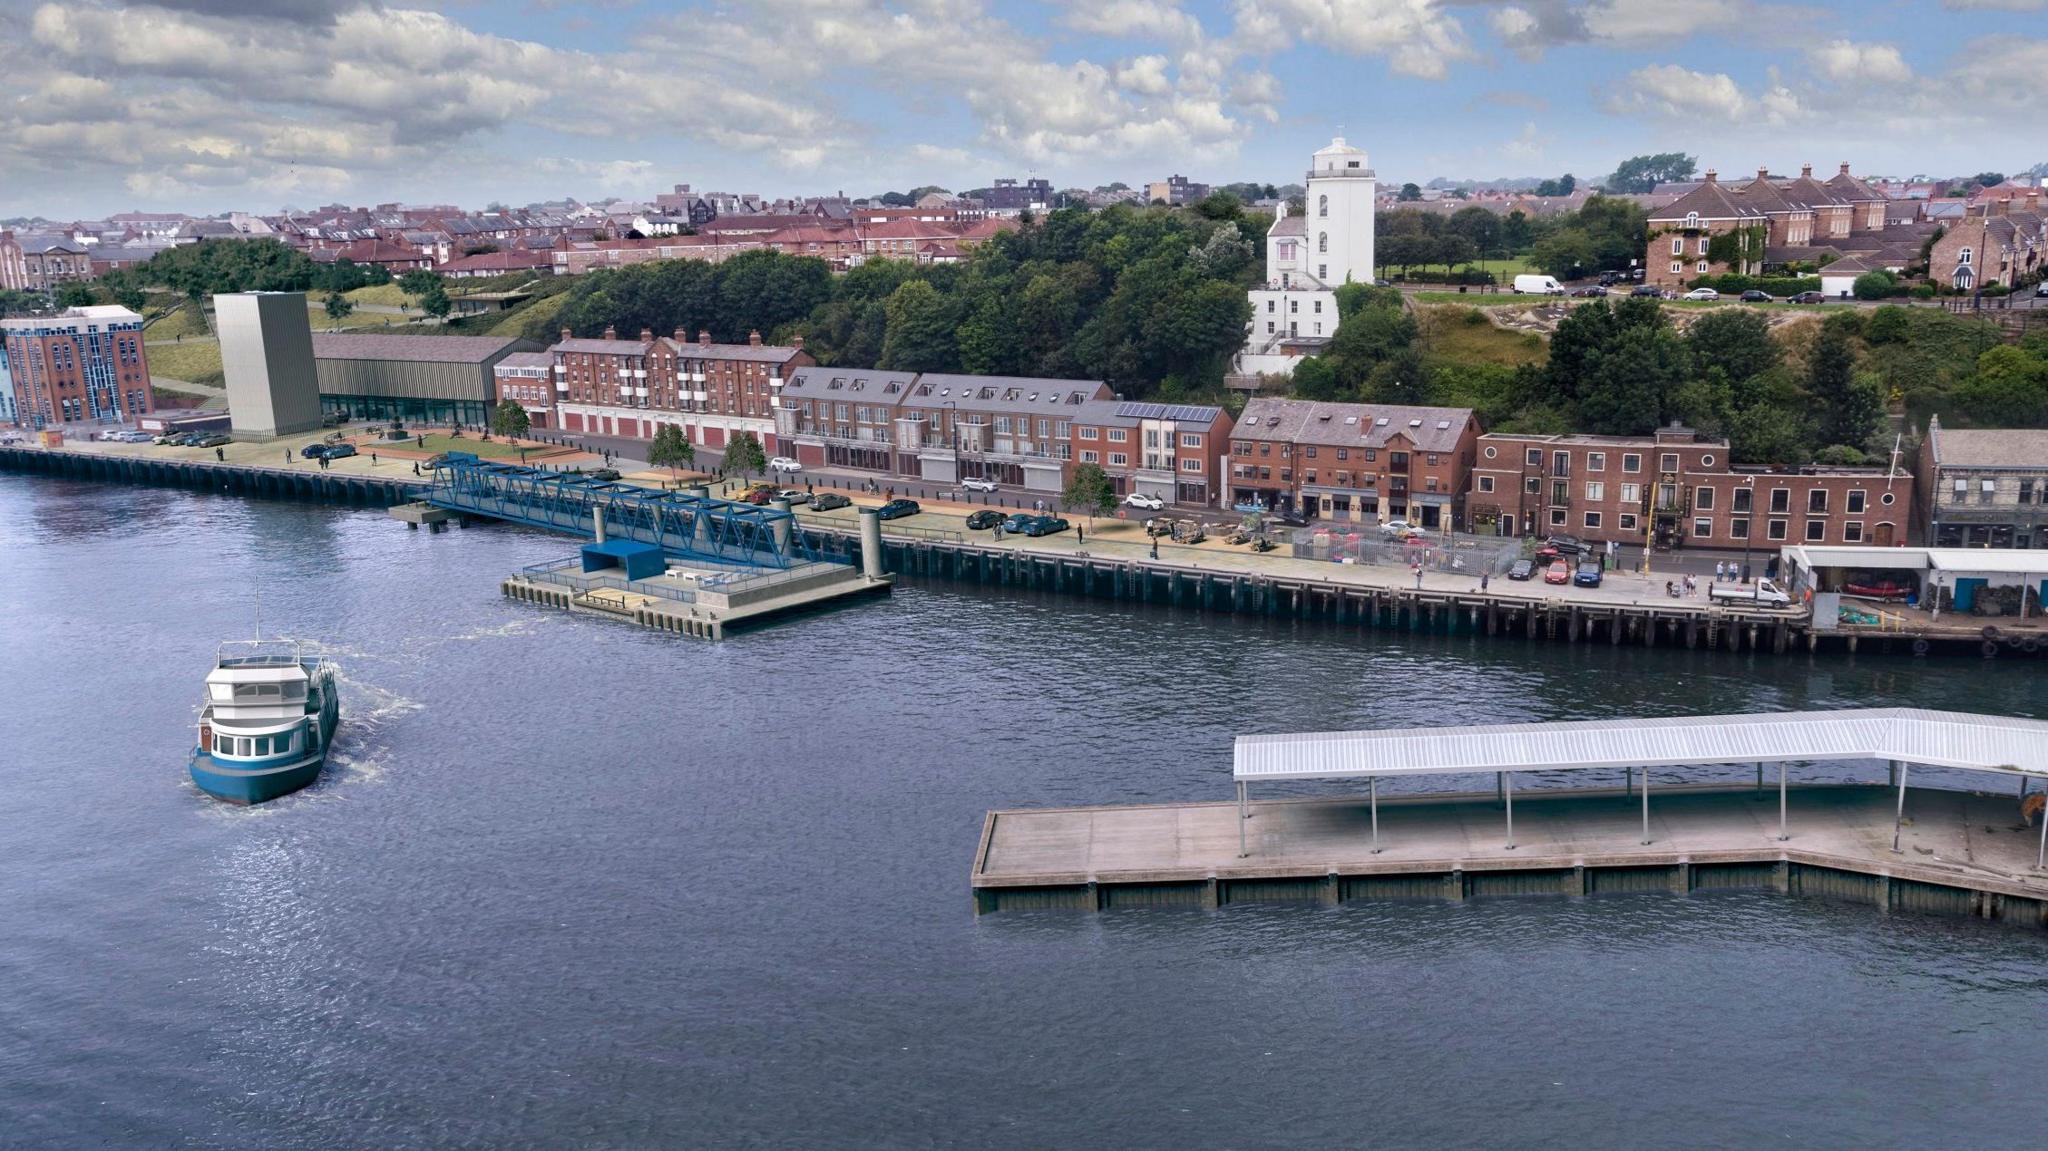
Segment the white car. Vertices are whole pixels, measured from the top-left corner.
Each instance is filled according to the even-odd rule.
[[[1414,530],[1408,522],[1402,519],[1393,519],[1380,525],[1380,530],[1384,533],[1390,535],[1404,535]]]
[[[1684,294],[1683,298],[1690,300],[1716,300],[1720,299],[1720,293],[1714,289],[1702,287],[1694,289]]]
[[[1160,497],[1139,492],[1132,492],[1124,498],[1123,503],[1127,506],[1154,511],[1164,510],[1165,504]]]
[[[151,443],[154,437],[148,433],[135,430],[131,430],[122,433],[117,437],[121,443]]]
[[[960,481],[960,486],[965,490],[981,492],[995,492],[1000,488],[996,481],[985,479],[971,478]]]
[[[771,471],[784,472],[795,472],[800,470],[801,466],[797,460],[784,456],[778,456],[768,460],[768,466]]]

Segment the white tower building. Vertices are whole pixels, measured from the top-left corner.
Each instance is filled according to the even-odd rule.
[[[1293,216],[1283,202],[1267,237],[1267,282],[1250,292],[1254,313],[1245,349],[1238,358],[1238,373],[1289,372],[1300,359],[1324,349],[1339,325],[1333,289],[1347,282],[1371,283],[1375,273],[1374,244],[1376,177],[1364,152],[1339,137],[1314,154],[1306,177],[1305,214]]]

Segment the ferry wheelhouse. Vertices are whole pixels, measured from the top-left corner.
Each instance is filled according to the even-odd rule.
[[[305,656],[294,641],[260,640],[222,642],[214,668],[208,675],[198,723],[197,743],[189,764],[194,783],[209,795],[236,804],[260,803],[308,786],[319,774],[339,720],[334,671],[318,658]]]

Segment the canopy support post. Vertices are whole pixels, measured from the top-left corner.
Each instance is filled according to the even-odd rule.
[[[1756,765],[1756,794],[1760,799],[1764,793],[1764,765],[1760,760]]]
[[[1652,842],[1649,829],[1650,789],[1649,769],[1646,764],[1642,770],[1642,845],[1648,845]]]
[[[1381,851],[1379,839],[1379,823],[1377,805],[1377,777],[1373,776],[1369,778],[1369,786],[1372,832],[1372,853],[1377,854]]]
[[[1900,846],[1908,769],[1906,765],[1896,761],[1891,761],[1892,772],[1896,777],[1898,788],[1897,805],[1892,850],[1895,854],[1900,853]]]
[[[1787,827],[1787,803],[1786,763],[1782,759],[1779,764],[1780,818],[1780,832],[1778,839],[1782,842],[1789,838]]]
[[[1506,814],[1507,843],[1505,848],[1511,851],[1515,849],[1513,826],[1512,785],[1508,772],[1499,773]],[[2048,823],[2048,818],[2044,818],[2044,823]]]
[[[1245,824],[1249,817],[1247,805],[1247,784],[1240,780],[1237,785],[1239,810],[1240,846],[1239,858],[1247,858],[1248,852]]]
[[[2042,829],[2039,848],[2037,850],[2037,869],[2048,869],[2048,807],[2044,807],[2042,814]]]

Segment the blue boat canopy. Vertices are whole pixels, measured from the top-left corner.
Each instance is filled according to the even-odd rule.
[[[583,545],[581,552],[582,571],[587,573],[609,568],[621,568],[629,581],[661,575],[667,566],[663,549],[654,544],[625,539],[609,539]]]

